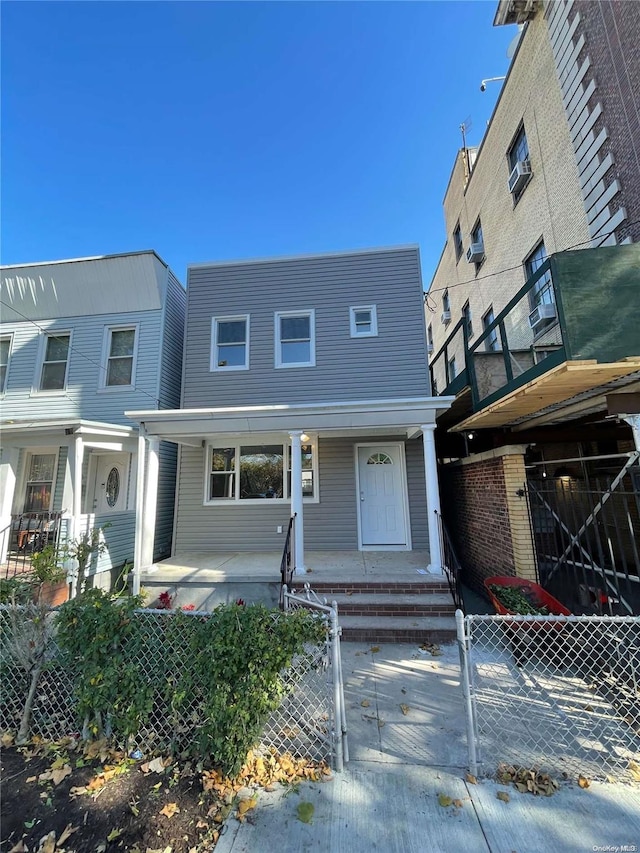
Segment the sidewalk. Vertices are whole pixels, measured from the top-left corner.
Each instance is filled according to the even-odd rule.
[[[373,850],[395,853],[446,853],[453,851],[504,853],[583,853],[596,850],[640,850],[640,787],[593,783],[587,790],[565,783],[552,797],[535,797],[483,779],[475,785],[466,781],[466,735],[459,683],[458,651],[455,645],[442,646],[442,656],[433,657],[412,645],[384,645],[374,654],[366,644],[344,643],[342,648],[349,735],[350,760],[344,772],[327,783],[306,783],[295,789],[260,794],[258,806],[243,825],[231,819],[216,847],[216,853],[261,853],[311,851],[326,853],[358,853]],[[311,823],[300,822],[296,811],[302,802],[313,805]],[[456,802],[444,807],[439,801],[440,793]],[[508,791],[509,803],[496,798],[497,791]]]

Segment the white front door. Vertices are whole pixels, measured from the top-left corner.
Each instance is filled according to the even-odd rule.
[[[129,453],[109,453],[96,456],[96,474],[94,498],[94,512],[101,513],[118,512],[127,509],[127,504]]]
[[[361,544],[362,548],[383,547],[408,547],[405,501],[405,481],[401,446],[397,445],[379,444],[358,447],[358,468]]]

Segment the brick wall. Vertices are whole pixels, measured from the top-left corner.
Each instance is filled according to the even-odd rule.
[[[517,491],[525,485],[524,459],[520,447],[511,447],[476,455],[442,467],[440,471],[443,516],[463,570],[463,582],[480,592],[484,591],[483,580],[492,575],[518,575],[535,581],[535,561],[531,538],[526,499],[517,495]]]

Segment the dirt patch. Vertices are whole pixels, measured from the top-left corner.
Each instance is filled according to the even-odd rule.
[[[164,758],[135,760],[107,747],[91,746],[88,752],[70,743],[60,744],[39,744],[25,748],[5,747],[2,751],[0,850],[5,853],[13,850],[17,853],[110,853],[114,851],[138,851],[142,853],[199,853],[214,847],[227,817],[251,820],[251,810],[257,802],[256,789],[263,785],[331,777],[326,767],[274,755],[254,756],[234,783],[223,779],[215,771],[187,762],[179,762]]]

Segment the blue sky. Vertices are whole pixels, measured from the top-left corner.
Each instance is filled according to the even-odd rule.
[[[2,2],[2,263],[18,263],[155,248],[184,282],[188,262],[329,251],[419,242],[427,286],[445,241],[442,200],[460,137],[459,123],[471,117],[470,143],[479,142],[500,90],[499,82],[480,92],[480,79],[507,73],[506,50],[516,27],[492,28],[496,2],[477,2],[235,3],[181,2]]]

